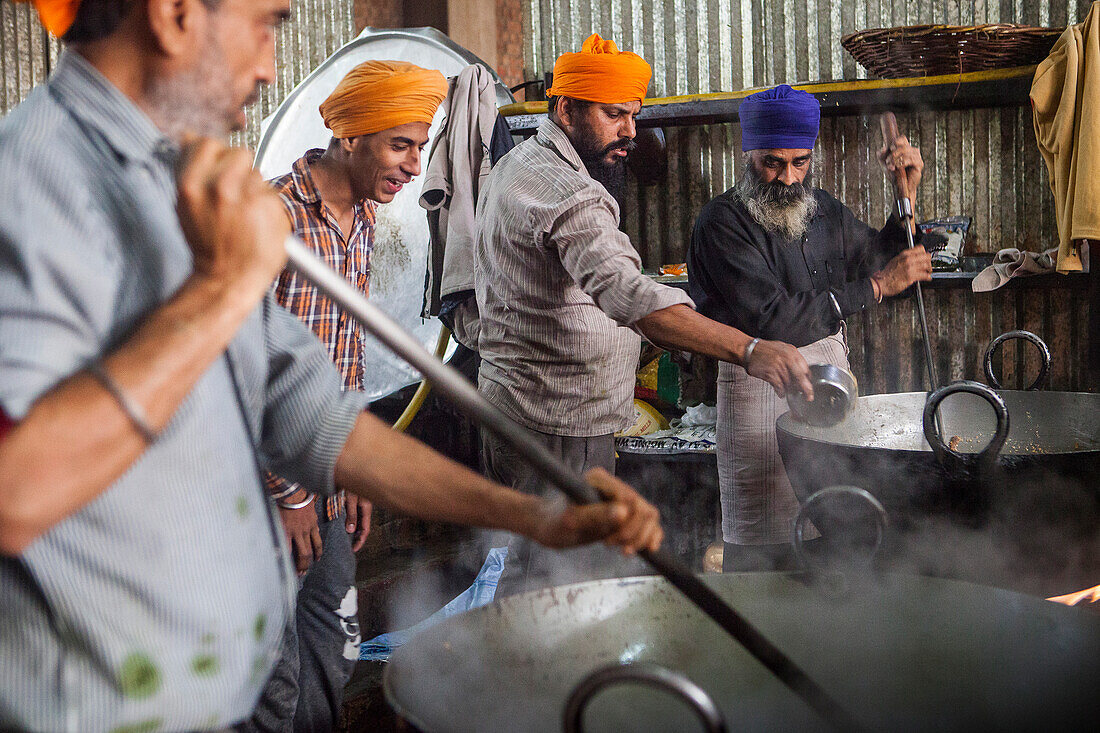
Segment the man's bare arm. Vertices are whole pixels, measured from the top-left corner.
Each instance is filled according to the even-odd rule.
[[[781,398],[789,389],[798,389],[812,399],[812,386],[809,380],[808,365],[795,347],[782,342],[760,340],[753,349],[747,366],[745,362],[745,352],[752,338],[739,330],[705,317],[686,305],[677,305],[652,312],[634,324],[650,341],[665,348],[688,351],[745,366],[750,375],[762,379],[772,385]]]
[[[196,270],[172,298],[149,315],[129,339],[101,361],[104,373],[139,407],[153,430],[162,430],[202,374],[224,349],[264,294],[284,262],[283,241],[290,225],[276,196],[251,169],[251,157],[244,151],[234,151],[209,140],[193,145],[180,178],[180,219],[194,254]],[[18,555],[38,536],[97,497],[138,459],[146,447],[144,438],[113,396],[88,372],[78,372],[41,397],[0,443],[0,554]]]
[[[588,478],[608,501],[583,507],[571,506],[563,511],[560,506],[502,487],[449,459],[409,436],[395,431],[373,415],[361,414],[338,460],[336,470],[336,485],[364,497],[375,505],[420,518],[506,530],[526,535],[550,547],[564,547],[601,539],[631,553],[643,548],[657,549],[663,537],[656,510],[622,482],[600,470],[590,472]]]

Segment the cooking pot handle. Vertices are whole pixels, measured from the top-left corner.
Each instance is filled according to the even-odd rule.
[[[979,460],[994,458],[1005,444],[1009,429],[1009,413],[1003,398],[989,387],[977,382],[964,380],[952,383],[933,392],[927,399],[923,413],[923,433],[935,456],[942,463],[949,458],[965,462],[973,457],[956,451],[944,443],[936,428],[935,421],[936,412],[940,404],[947,396],[959,392],[966,392],[983,397],[994,409],[996,416],[996,430],[988,445],[976,455]]]
[[[708,733],[726,733],[727,729],[720,711],[710,696],[702,688],[682,674],[652,663],[631,663],[627,664],[614,664],[597,670],[582,680],[576,687],[567,701],[564,713],[564,733],[581,733],[583,713],[593,696],[604,688],[625,682],[635,682],[666,690],[683,699],[696,714]]]
[[[834,499],[842,495],[854,497],[870,505],[874,511],[878,531],[875,545],[869,554],[872,558],[881,545],[888,523],[888,518],[885,508],[874,496],[864,489],[851,486],[832,486],[820,490],[811,495],[802,505],[796,516],[792,529],[792,542],[795,554],[802,566],[808,570],[811,566],[809,559],[804,550],[804,528],[809,516],[812,507],[825,501]]]
[[[1006,340],[1021,339],[1029,341],[1036,346],[1040,353],[1041,359],[1041,364],[1039,372],[1032,384],[1026,390],[1035,391],[1042,389],[1048,379],[1051,362],[1051,354],[1047,345],[1040,337],[1033,333],[1025,330],[1014,330],[1003,334],[994,339],[987,348],[984,358],[984,371],[988,382],[993,388],[998,390],[1002,389],[1002,385],[993,373],[992,360],[994,353]]]

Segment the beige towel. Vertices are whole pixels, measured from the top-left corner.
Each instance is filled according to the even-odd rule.
[[[994,290],[1004,285],[1013,277],[1049,273],[1056,271],[1056,258],[1059,248],[1053,248],[1040,253],[1021,250],[1017,248],[1007,248],[999,251],[994,257],[993,264],[981,271],[972,282],[972,292],[986,292]]]
[[[1100,7],[1100,3],[1094,2],[1085,21],[1077,25],[1069,26],[1055,44],[1050,54],[1037,68],[1030,93],[1036,139],[1048,169],[1055,201],[1060,243],[1056,267],[1059,272],[1081,271],[1082,264],[1074,242],[1080,239],[1100,239]]]

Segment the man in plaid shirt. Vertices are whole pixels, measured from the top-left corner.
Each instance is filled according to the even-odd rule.
[[[447,93],[447,83],[441,73],[398,62],[370,61],[353,68],[321,107],[322,118],[334,134],[327,149],[312,149],[294,163],[289,173],[271,181],[285,204],[296,234],[328,264],[364,292],[368,293],[376,206],[388,202],[421,171],[420,158],[435,111]],[[269,473],[267,487],[276,500],[300,578],[295,627],[285,634],[283,655],[261,699],[252,723],[260,730],[331,730],[339,716],[343,688],[358,657],[359,631],[356,615],[355,558],[369,531],[371,504],[359,497],[338,492],[318,507],[305,489]],[[302,276],[288,267],[275,283],[276,299],[317,334],[343,377],[345,390],[362,390],[363,334],[359,324]]]

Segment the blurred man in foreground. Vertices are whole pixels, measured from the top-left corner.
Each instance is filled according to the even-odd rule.
[[[290,228],[282,202],[251,168],[251,154],[195,134],[218,137],[245,124],[243,107],[274,74],[274,32],[289,13],[289,0],[40,0],[36,4],[47,27],[69,45],[51,78],[0,124],[0,351],[0,631],[0,728],[48,730],[185,730],[223,728],[247,718],[275,661],[295,586],[285,542],[262,485],[264,468],[326,496],[340,486],[385,507],[430,519],[504,528],[559,547],[601,538],[630,552],[661,543],[655,510],[607,474],[591,475],[610,502],[564,511],[491,483],[364,413],[361,394],[346,391],[318,339],[273,300],[268,289],[286,261],[282,243]]]

